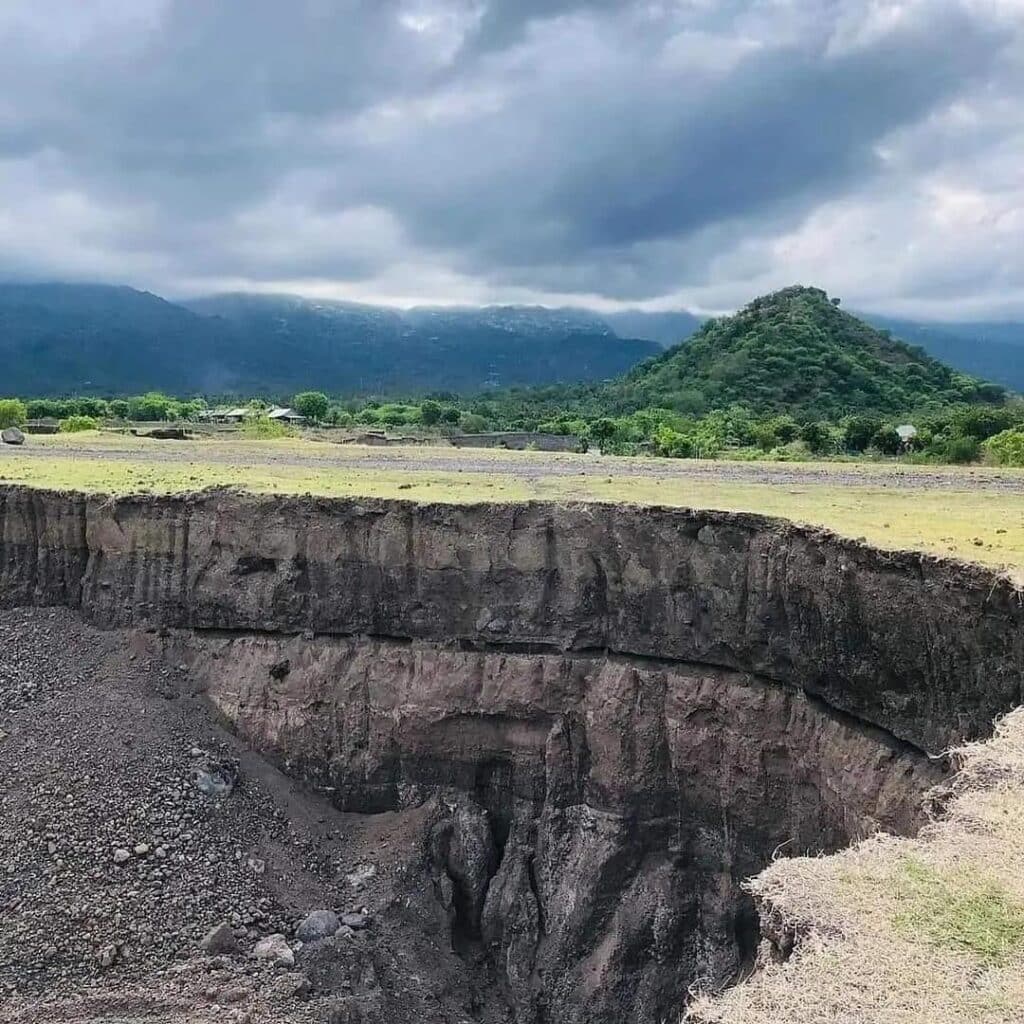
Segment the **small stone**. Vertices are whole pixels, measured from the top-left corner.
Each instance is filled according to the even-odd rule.
[[[250,990],[242,985],[231,985],[219,991],[219,1000],[223,1003],[230,1005],[239,1003],[247,1000],[250,996]]]
[[[290,967],[294,965],[295,959],[294,953],[288,944],[285,935],[276,933],[257,942],[252,955],[257,959],[269,961],[276,964]]]
[[[131,857],[130,852],[124,848],[117,848],[113,854],[113,862],[116,864],[122,864],[128,861]]]
[[[304,943],[312,943],[324,940],[335,934],[341,926],[341,922],[336,914],[329,910],[314,910],[298,925],[295,937]]]
[[[101,949],[99,955],[99,963],[102,968],[109,968],[116,962],[118,955],[118,948],[114,945],[108,945]]]
[[[365,929],[369,926],[370,920],[368,915],[364,913],[347,913],[342,915],[341,919],[341,923],[353,930],[360,930]]]
[[[19,446],[24,444],[25,440],[25,436],[21,430],[16,427],[9,427],[4,429],[0,434],[0,439],[4,443]]]
[[[149,845],[145,843],[139,843],[134,848],[134,853],[138,856],[146,856],[150,851]]]

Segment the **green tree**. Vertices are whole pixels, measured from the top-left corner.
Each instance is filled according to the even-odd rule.
[[[353,417],[352,413],[341,406],[336,405],[329,408],[326,419],[332,426],[345,427],[351,425],[353,421]]]
[[[433,426],[440,422],[443,410],[439,402],[429,399],[420,404],[420,419],[423,424],[429,426]]]
[[[950,438],[946,443],[943,452],[946,461],[957,464],[966,464],[976,461],[981,455],[981,443],[976,437],[962,436]]]
[[[696,453],[696,445],[692,438],[675,430],[667,425],[661,425],[656,431],[653,440],[656,453],[665,457],[682,458],[692,458]]]
[[[607,418],[601,418],[590,424],[589,431],[589,438],[599,444],[606,444],[615,437],[617,429],[617,424],[613,419]]]
[[[75,414],[99,419],[107,416],[109,412],[108,403],[103,399],[86,397],[75,399],[73,403]]]
[[[25,403],[15,398],[0,399],[0,429],[24,425],[28,417],[28,412]]]
[[[488,429],[488,422],[483,416],[476,413],[467,413],[462,416],[460,424],[462,431],[468,434],[476,434],[484,432]]]
[[[818,421],[805,424],[800,431],[800,438],[807,446],[810,451],[815,454],[824,454],[830,450],[832,438],[828,423]]]
[[[122,420],[127,420],[130,416],[130,405],[128,401],[123,399],[114,399],[109,404],[110,414],[117,419]]]
[[[799,435],[800,427],[798,423],[789,415],[782,415],[771,418],[770,422],[771,428],[780,444],[788,444],[796,440]]]
[[[899,452],[902,442],[900,436],[892,425],[880,428],[871,439],[871,446],[883,454],[890,455],[894,455]]]
[[[26,403],[28,419],[32,420],[50,418],[59,419],[69,414],[68,403],[62,400],[46,399],[33,399]]]
[[[294,396],[293,406],[303,417],[312,422],[320,422],[325,418],[329,407],[329,400],[327,395],[318,391],[305,391]]]
[[[175,400],[159,392],[150,392],[146,394],[129,399],[129,410],[131,419],[137,421],[159,421],[169,419],[172,406],[176,405]]]
[[[851,416],[846,420],[844,428],[844,446],[849,452],[858,453],[865,451],[881,428],[881,423],[878,418],[867,415]]]

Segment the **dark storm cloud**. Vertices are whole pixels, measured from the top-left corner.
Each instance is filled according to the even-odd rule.
[[[773,0],[600,2],[596,0],[303,0],[286,5],[274,0],[102,0],[45,4],[8,0],[0,18],[0,185],[9,202],[0,216],[0,273],[111,278],[172,290],[307,282],[373,297],[474,298],[553,293],[634,300],[736,285],[737,302],[755,282],[802,273],[799,255],[819,243],[807,233],[854,215],[834,203],[862,204],[861,220],[901,189],[917,195],[939,166],[951,168],[945,210],[978,209],[962,197],[964,171],[949,110],[965,107],[982,194],[1000,184],[1000,167],[1021,149],[1011,85],[1021,68],[1012,58],[1024,11],[1014,0]],[[931,295],[925,258],[900,273],[925,300]],[[964,286],[984,279],[986,258],[979,233],[977,266],[954,275]],[[862,276],[853,255],[838,284]],[[1002,224],[1017,208],[1000,189]],[[923,213],[903,230],[931,231]]]

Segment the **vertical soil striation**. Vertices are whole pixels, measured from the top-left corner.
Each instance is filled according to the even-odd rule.
[[[441,809],[423,838],[427,867],[414,884],[436,901],[452,949],[493,974],[495,990],[520,1022],[661,1021],[678,1014],[694,982],[725,983],[751,960],[758,941],[757,915],[739,885],[776,855],[832,851],[878,828],[907,833],[918,828],[922,793],[942,778],[943,764],[928,754],[986,731],[995,716],[1021,702],[1023,609],[1013,587],[988,571],[911,554],[885,553],[817,531],[750,515],[606,506],[428,506],[397,502],[264,498],[224,493],[111,500],[12,488],[0,491],[0,602],[9,605],[68,605],[102,627],[158,627],[165,656],[182,667],[245,742],[348,812],[393,812],[434,803]]]

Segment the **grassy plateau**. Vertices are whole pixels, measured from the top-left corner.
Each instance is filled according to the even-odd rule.
[[[429,502],[526,501],[534,500],[620,502],[758,512],[825,527],[885,548],[922,550],[1014,569],[1024,568],[1024,471],[826,463],[736,463],[429,447],[380,448],[323,443],[300,438],[254,441],[229,439],[177,442],[97,433],[32,437],[24,448],[0,447],[0,482],[114,494],[187,492],[214,486],[234,486],[258,493],[400,498]]]

